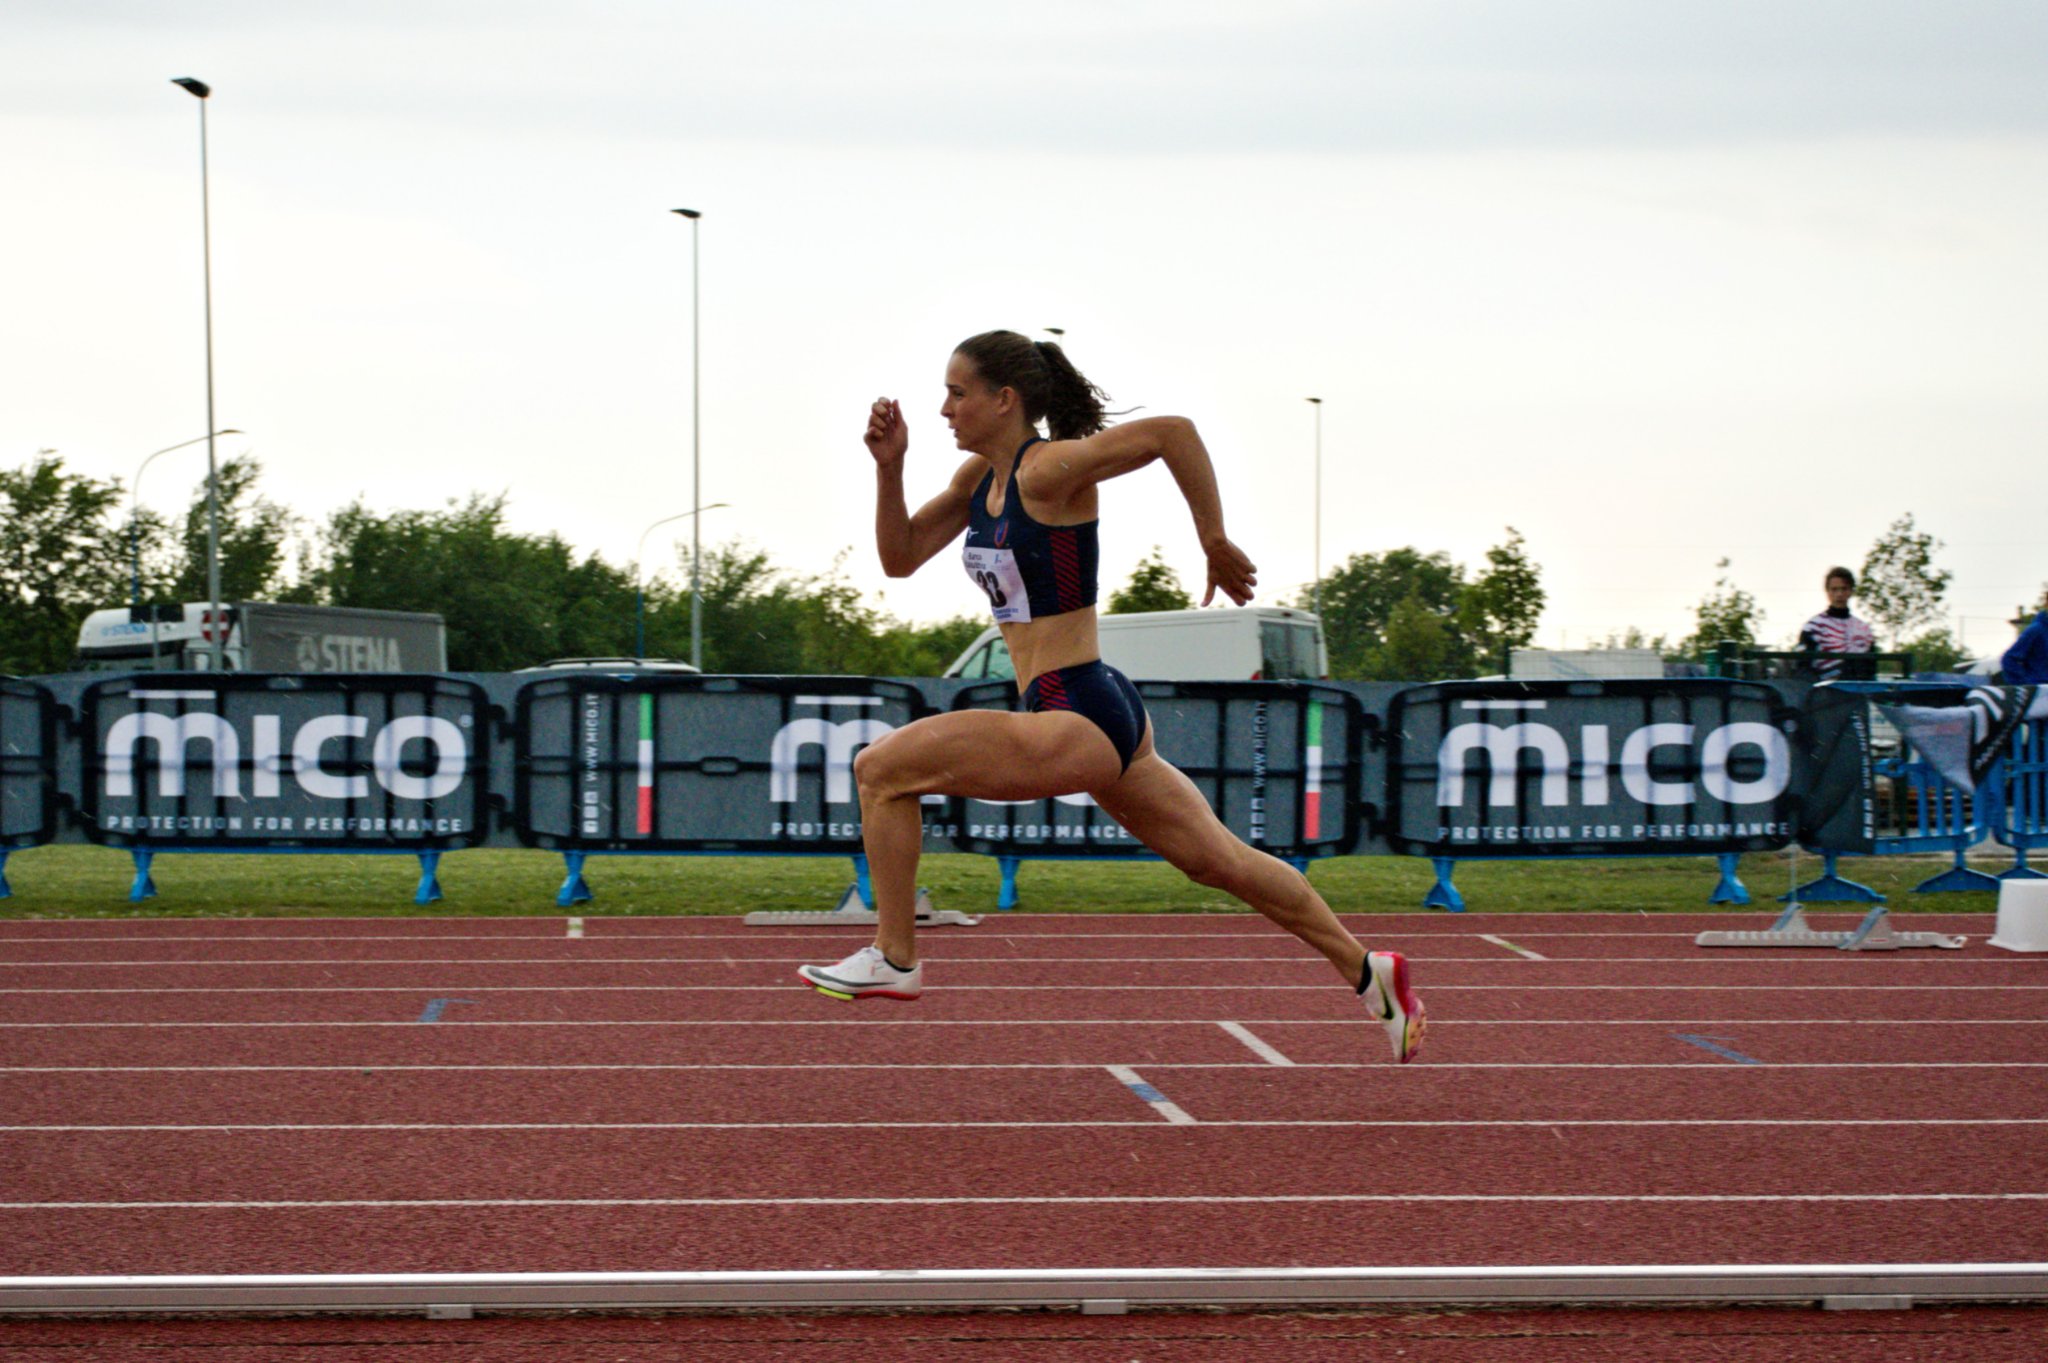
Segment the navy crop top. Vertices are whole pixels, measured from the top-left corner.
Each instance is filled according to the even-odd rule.
[[[989,515],[986,502],[995,476],[993,468],[975,489],[962,558],[967,573],[987,595],[997,623],[1019,623],[1093,606],[1097,598],[1099,551],[1097,521],[1070,526],[1045,526],[1028,516],[1017,481],[1025,451],[1043,439],[1035,436],[1019,448],[1001,515]]]

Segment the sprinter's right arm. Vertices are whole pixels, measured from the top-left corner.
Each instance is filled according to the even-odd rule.
[[[969,522],[971,497],[986,467],[978,457],[965,461],[944,490],[911,515],[904,496],[903,473],[908,440],[899,407],[893,401],[880,400],[872,407],[865,441],[877,464],[876,539],[881,565],[889,577],[907,577],[963,532]]]

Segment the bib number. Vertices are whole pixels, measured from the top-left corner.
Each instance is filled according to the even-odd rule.
[[[1000,623],[1017,623],[1031,620],[1028,596],[1014,554],[1006,549],[968,547],[963,550],[963,562],[969,576],[988,598],[994,619]]]

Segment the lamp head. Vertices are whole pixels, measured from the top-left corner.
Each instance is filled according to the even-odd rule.
[[[1306,400],[1312,404],[1320,406],[1323,400],[1319,397],[1308,397]]]
[[[187,77],[173,79],[171,83],[180,86],[196,97],[203,100],[210,96],[210,87],[205,83],[195,78]]]
[[[701,217],[701,213],[696,210],[685,208],[676,208],[671,210],[674,213],[694,221]]]

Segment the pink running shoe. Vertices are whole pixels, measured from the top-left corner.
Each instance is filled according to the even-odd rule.
[[[1387,1032],[1397,1061],[1406,1064],[1419,1052],[1426,1027],[1425,1006],[1411,988],[1407,963],[1401,954],[1394,952],[1368,952],[1364,976],[1358,991]]]

